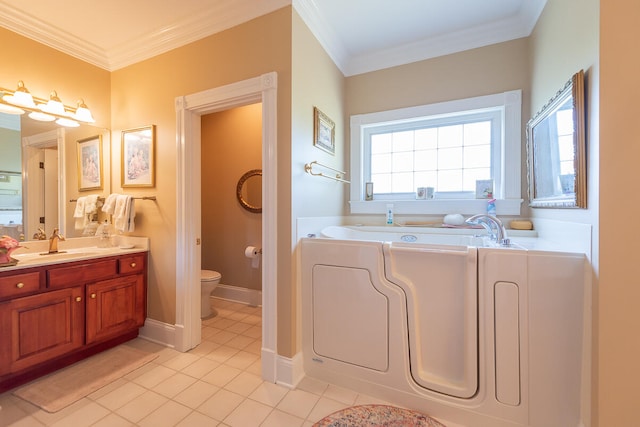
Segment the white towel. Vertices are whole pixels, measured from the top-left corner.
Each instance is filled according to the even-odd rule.
[[[119,195],[120,194],[111,193],[106,199],[102,208],[102,211],[107,213],[113,215],[115,211],[116,201]]]
[[[79,218],[83,217],[85,208],[86,197],[84,196],[82,197],[78,197],[77,201],[76,202],[76,207],[74,213],[74,218]]]
[[[78,197],[76,204],[76,207],[74,213],[75,222],[74,227],[77,230],[84,230],[87,221],[87,217],[85,214],[85,205],[87,198],[85,197]]]
[[[94,214],[97,213],[97,212],[98,195],[90,195],[86,197],[84,211],[85,215],[89,216]]]
[[[131,232],[135,231],[135,225],[134,221],[135,217],[135,200],[132,196],[129,201],[127,205],[129,206],[126,210],[126,223],[127,221],[126,231]]]
[[[118,195],[115,206],[114,215],[114,226],[117,231],[126,232],[134,231],[135,227],[134,221],[135,215],[135,203],[133,197],[126,195]]]

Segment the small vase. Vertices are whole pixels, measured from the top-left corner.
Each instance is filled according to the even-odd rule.
[[[9,266],[17,264],[17,262],[15,259],[11,258],[11,253],[17,248],[11,248],[9,249],[1,249],[0,252],[0,266]]]

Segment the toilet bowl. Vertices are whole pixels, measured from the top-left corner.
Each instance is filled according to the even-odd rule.
[[[221,274],[215,271],[209,270],[201,270],[201,318],[203,318],[218,314],[211,306],[211,302],[210,297],[213,291],[219,283],[221,279]]]

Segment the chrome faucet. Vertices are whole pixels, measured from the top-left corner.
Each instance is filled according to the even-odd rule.
[[[482,225],[486,230],[492,240],[502,246],[510,246],[510,241],[507,237],[507,233],[502,221],[493,215],[485,214],[478,214],[469,218],[465,221],[467,224],[478,225]]]
[[[62,240],[63,241],[65,240],[64,236],[60,234],[59,233],[59,228],[54,228],[54,229],[50,238],[49,239],[50,243],[49,244],[49,253],[58,253],[58,241]]]

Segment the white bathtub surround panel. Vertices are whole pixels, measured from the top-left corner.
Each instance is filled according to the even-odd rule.
[[[499,402],[513,406],[518,406],[521,402],[521,367],[520,356],[521,352],[520,345],[520,311],[519,304],[521,298],[518,285],[514,283],[501,281],[496,283],[494,287],[493,304],[494,304],[495,362],[496,371],[495,375],[496,381],[495,386],[496,398]]]
[[[524,250],[480,249],[478,256],[478,291],[481,387],[485,390],[487,398],[482,406],[492,412],[501,414],[506,419],[513,420],[517,426],[536,426],[528,422],[528,415],[532,411],[529,386],[529,335],[528,274],[528,252]],[[535,427],[562,427],[561,423]],[[518,317],[513,319],[516,312]]]
[[[409,356],[405,336],[400,331],[406,330],[406,311],[402,291],[384,279],[384,263],[381,243],[340,241],[336,246],[333,241],[324,239],[302,239],[301,250],[304,261],[301,273],[304,285],[302,290],[303,364],[306,375],[322,375],[325,369],[340,371],[345,363],[361,372],[375,382],[376,376],[367,376],[371,373],[390,377],[391,382],[405,375],[403,360],[407,360]],[[341,321],[337,342],[331,343],[325,325],[333,322],[336,315],[336,301],[339,301],[339,309],[361,314],[368,312],[366,319],[377,318],[372,324],[361,319],[349,319],[350,314],[346,312],[338,313]],[[369,355],[372,350],[380,352],[380,339],[386,343],[381,355]],[[345,348],[350,348],[351,354],[345,355]],[[387,351],[390,347],[398,350],[393,352]],[[333,269],[329,276],[327,267]],[[335,286],[346,288],[344,292]],[[366,337],[373,337],[372,341],[367,341]],[[321,300],[313,299],[320,295]],[[351,262],[345,263],[346,258]]]
[[[404,243],[384,243],[384,254],[386,278],[404,291],[407,299],[409,346],[411,374],[416,383],[430,390],[462,398],[469,398],[476,394],[478,386],[477,288],[476,283],[477,259],[477,249],[465,246],[429,247]]]
[[[562,221],[540,218],[532,218],[535,230],[537,230],[539,238],[551,246],[557,246],[561,247],[568,252],[584,253],[591,260],[592,247],[591,249],[592,239],[592,231],[593,227],[591,224]],[[544,250],[544,246],[539,248]]]
[[[581,390],[584,386],[589,393],[589,383],[582,378],[583,369],[590,359],[588,351],[583,351],[583,331],[590,323],[591,316],[584,312],[585,286],[585,256],[559,255],[552,256],[548,254],[536,253],[529,255],[528,262],[529,278],[528,282],[529,316],[529,332],[531,412],[530,417],[532,425],[549,426],[553,425],[574,426],[581,425]]]
[[[319,356],[332,358],[356,365],[380,371],[388,370],[388,330],[389,326],[387,298],[377,290],[371,280],[368,269],[323,265],[315,265],[312,272],[313,278],[312,297],[314,301],[313,320],[314,325],[313,338],[313,349]],[[348,286],[342,285],[348,282]],[[334,297],[340,294],[340,298]]]
[[[474,293],[458,282],[451,291],[442,284],[450,278],[465,279],[458,271],[467,269],[454,262],[453,266],[437,251],[460,251],[459,247],[441,245],[384,243],[380,241],[321,238],[303,238],[300,243],[302,316],[303,364],[306,375],[356,390],[398,405],[416,409],[461,425],[486,425],[494,427],[581,427],[589,418],[590,349],[588,339],[591,316],[589,270],[586,255],[513,248],[463,248],[468,251],[477,251],[477,346],[470,345],[468,325],[452,314],[467,310],[465,296]],[[353,282],[348,275],[332,275],[329,279],[314,276],[313,272],[319,266],[347,270],[366,270],[369,277],[360,284],[372,296],[378,292],[386,298],[388,330],[388,369],[376,370],[375,363],[363,362],[357,346],[351,354],[336,353],[320,355],[314,345],[316,324],[332,316],[332,309],[326,301],[346,300],[339,303],[365,312],[367,298],[359,297],[357,292],[343,292]],[[477,357],[477,392],[469,397],[459,391],[456,383],[467,374],[468,358]],[[384,260],[398,256],[382,248],[395,246],[416,249],[413,264],[405,252],[405,260]],[[349,322],[343,318],[341,334],[351,337],[359,336],[358,329],[368,328],[361,322]],[[317,306],[313,297],[316,286],[334,292],[333,298],[324,294],[322,307]],[[377,302],[369,308],[384,320]],[[438,344],[447,349],[441,353],[428,353]],[[392,281],[404,283],[404,289],[385,278],[385,270]],[[439,293],[455,295],[459,298],[439,298]],[[433,272],[448,265],[455,271]],[[374,341],[365,341],[363,347],[375,345]],[[435,279],[436,285],[429,284],[429,275]],[[422,371],[427,373],[423,379],[418,378]],[[419,313],[427,308],[434,313]]]

